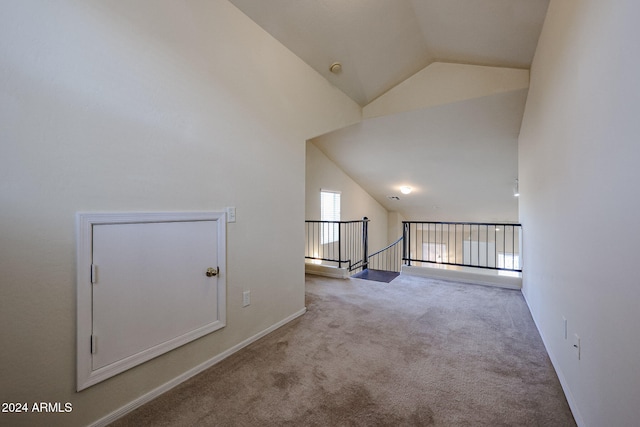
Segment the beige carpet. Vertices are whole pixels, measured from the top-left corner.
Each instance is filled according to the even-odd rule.
[[[576,426],[547,354],[520,292],[516,291],[432,280],[401,275],[389,284],[358,279],[342,280],[307,276],[307,314],[287,325],[117,421],[113,426],[408,426]]]

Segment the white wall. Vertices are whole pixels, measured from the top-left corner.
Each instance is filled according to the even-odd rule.
[[[388,213],[387,231],[388,239],[388,245],[394,242],[403,235],[403,226],[402,222],[406,220],[403,215],[396,211],[392,211]]]
[[[359,121],[360,108],[226,1],[167,1],[141,0],[131,2],[65,0],[55,1],[4,1],[0,6],[0,332],[2,338],[0,396],[2,402],[71,402],[74,410],[68,414],[0,414],[0,425],[85,425],[109,413],[304,308],[303,226],[304,214],[305,139]],[[75,212],[80,211],[148,211],[219,210],[227,206],[237,206],[237,223],[228,225],[227,327],[86,390],[75,393]],[[252,289],[252,306],[241,310],[242,290]]]
[[[366,216],[370,219],[369,228],[369,254],[383,248],[387,245],[387,230],[388,214],[385,208],[374,199],[313,144],[310,140],[307,144],[306,157],[306,220],[320,220],[320,189],[332,190],[341,192],[341,219],[345,221],[361,219]]]
[[[637,426],[640,419],[640,332],[640,271],[638,265],[640,194],[640,144],[638,140],[640,133],[640,86],[638,82],[640,67],[637,45],[640,34],[637,19],[640,14],[640,3],[624,0],[552,0],[532,69],[530,90],[519,141],[520,215],[524,230],[524,293],[561,379],[579,423],[586,426]],[[581,337],[581,361],[577,357],[571,337],[575,332]],[[562,315],[568,319],[569,341],[563,338]]]

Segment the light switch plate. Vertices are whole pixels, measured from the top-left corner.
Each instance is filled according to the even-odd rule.
[[[235,223],[236,221],[236,208],[234,207],[227,207],[226,210],[227,218],[227,222],[230,223]]]
[[[243,307],[249,306],[250,304],[250,290],[246,290],[248,291],[243,291]]]

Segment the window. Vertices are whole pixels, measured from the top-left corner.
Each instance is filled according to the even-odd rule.
[[[340,192],[321,190],[321,221],[340,221]]]
[[[516,270],[520,269],[519,255],[512,253],[498,253],[498,268],[503,268]]]
[[[438,243],[423,243],[423,250],[422,259],[438,263],[448,263],[448,258],[447,245]]]
[[[324,190],[321,190],[321,221],[340,221],[340,192]],[[338,236],[339,224],[335,223],[322,223],[322,233],[321,244],[325,244],[334,242],[338,240]]]

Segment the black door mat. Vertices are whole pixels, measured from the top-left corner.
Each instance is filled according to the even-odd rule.
[[[360,279],[376,281],[380,282],[389,283],[401,274],[397,272],[378,270],[367,269],[350,277]]]

